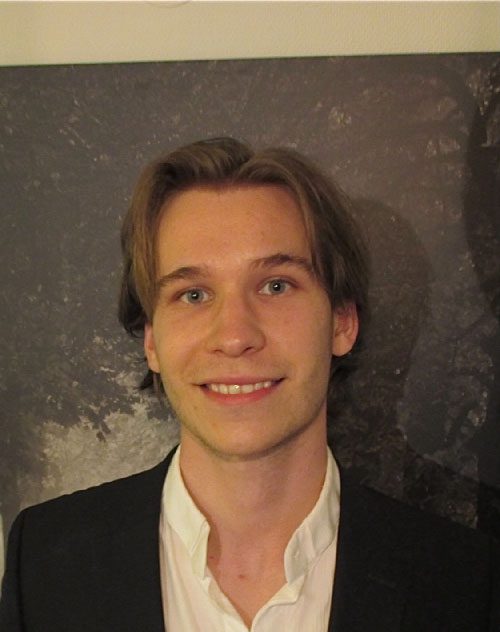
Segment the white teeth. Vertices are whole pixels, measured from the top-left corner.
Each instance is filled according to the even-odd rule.
[[[271,387],[273,381],[265,381],[252,384],[233,384],[213,383],[207,384],[209,389],[214,392],[226,395],[237,395],[242,393],[245,394],[251,393],[262,389]]]

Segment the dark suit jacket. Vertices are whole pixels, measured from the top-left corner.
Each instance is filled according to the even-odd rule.
[[[164,632],[160,583],[158,527],[162,486],[171,456],[163,462],[146,472],[24,510],[15,521],[10,535],[0,617],[0,631],[8,632]],[[330,632],[500,632],[500,588],[498,551],[488,539],[475,532],[436,517],[428,516],[355,484],[342,473],[341,515]]]

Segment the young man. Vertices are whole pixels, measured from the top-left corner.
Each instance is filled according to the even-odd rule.
[[[11,533],[1,615],[2,630],[51,631],[121,630],[188,632],[297,630],[301,632],[412,631],[491,631],[500,629],[497,550],[479,535],[357,487],[339,471],[326,443],[327,395],[348,371],[366,313],[367,269],[365,254],[343,197],[323,174],[296,153],[281,149],[256,152],[233,139],[214,139],[183,147],[151,165],[140,178],[122,233],[125,262],[120,311],[121,322],[131,334],[142,334],[149,370],[143,384],[164,391],[181,424],[181,446],[154,470],[28,509],[19,516]]]

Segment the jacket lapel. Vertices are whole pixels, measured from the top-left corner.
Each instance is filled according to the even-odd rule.
[[[103,543],[106,549],[97,554],[108,562],[102,566],[110,573],[108,578],[99,583],[104,586],[107,594],[99,596],[99,600],[108,604],[105,608],[107,621],[113,620],[113,626],[106,628],[124,631],[165,632],[164,618],[162,605],[159,551],[159,524],[162,488],[172,453],[165,460],[153,469],[138,475],[123,501],[128,508],[130,518],[115,533],[113,538]]]
[[[380,502],[380,496],[354,484],[342,471],[341,492],[341,508],[332,607],[329,625],[329,632],[367,632],[371,630],[393,632],[401,630],[401,619],[406,587],[408,551],[395,548],[394,543],[399,541],[392,531],[391,516],[387,506]]]

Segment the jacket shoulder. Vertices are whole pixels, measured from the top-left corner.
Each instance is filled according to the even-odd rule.
[[[19,514],[11,530],[7,552],[7,560],[0,611],[0,628],[8,630],[49,630],[56,632],[98,630],[163,630],[159,559],[159,522],[162,489],[170,458],[147,471],[55,499],[26,509]]]
[[[23,545],[29,549],[33,546],[33,552],[51,551],[63,539],[66,544],[80,536],[86,539],[91,535],[95,538],[99,533],[108,534],[117,529],[128,527],[140,518],[149,519],[152,515],[159,516],[161,499],[161,491],[170,460],[170,455],[165,460],[148,470],[83,490],[77,491],[42,503],[23,510],[17,520],[23,524]]]
[[[438,516],[426,513],[360,485],[344,472],[342,477],[338,564],[342,582],[335,584],[350,602],[356,589],[358,595],[365,590],[365,594],[350,610],[364,611],[365,604],[371,602],[367,595],[378,594],[377,603],[385,603],[384,610],[385,616],[392,612],[394,622],[403,616],[407,630],[454,630],[467,632],[500,629],[500,622],[497,601],[500,591],[499,570],[500,554],[498,544],[485,534]],[[388,623],[383,629],[392,629]]]
[[[415,507],[403,503],[357,483],[350,477],[344,474],[342,481],[342,489],[346,496],[343,508],[351,527],[375,541],[390,544],[392,548],[399,548],[404,557],[408,557],[414,560],[419,557],[422,561],[427,559],[431,563],[436,563],[445,556],[466,567],[467,562],[480,562],[498,547],[497,543],[486,534],[443,517],[423,511]],[[358,521],[359,516],[365,516],[364,520]]]

